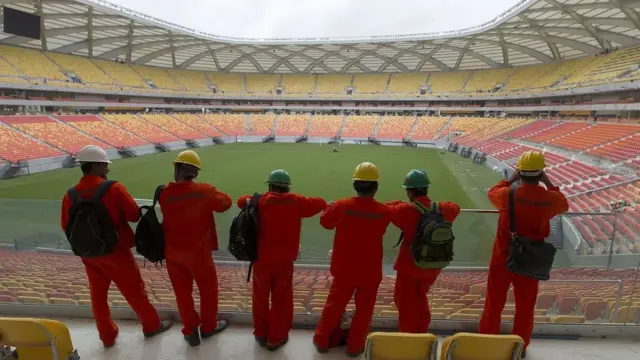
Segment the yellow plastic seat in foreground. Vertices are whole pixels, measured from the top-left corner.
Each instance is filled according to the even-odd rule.
[[[514,335],[486,335],[466,333],[459,333],[445,339],[441,351],[441,356],[440,360],[515,360],[519,359],[522,350],[524,346],[524,341],[521,337]]]
[[[364,359],[371,360],[435,360],[436,358],[438,341],[436,336],[431,334],[383,333],[385,332],[375,332],[368,335],[365,348]]]
[[[62,323],[58,321],[44,319],[22,318],[0,318],[0,346],[12,346],[16,348],[20,360],[76,360],[80,358],[74,349],[71,340],[68,328]]]

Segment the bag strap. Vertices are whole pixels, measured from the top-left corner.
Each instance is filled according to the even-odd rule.
[[[517,233],[516,232],[516,228],[515,203],[514,196],[515,198],[515,188],[511,188],[509,192],[509,202],[508,206],[509,212],[509,222],[510,232],[513,234]]]
[[[97,202],[100,202],[106,193],[116,181],[108,180],[104,180],[99,186],[95,194],[93,195],[92,199]]]
[[[68,189],[67,194],[71,202],[71,207],[72,207],[79,204],[82,199],[81,198],[79,192],[74,188],[76,187],[70,187],[72,188]]]
[[[161,194],[165,187],[165,185],[158,185],[156,189],[154,194],[152,208],[155,208],[159,200],[159,198]]]
[[[263,194],[258,193],[254,193],[254,194],[251,198],[249,204],[252,205],[257,205],[262,195]]]

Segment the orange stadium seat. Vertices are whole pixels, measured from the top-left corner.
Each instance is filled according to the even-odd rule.
[[[180,113],[171,114],[171,116],[204,134],[212,138],[219,137],[223,135],[219,130],[212,126],[202,119],[196,114]]]
[[[640,152],[640,134],[635,134],[622,139],[613,141],[601,146],[596,147],[592,149],[587,150],[586,154],[605,158],[615,162],[618,162],[626,160],[631,160],[625,164],[640,171],[640,167],[635,164],[640,165],[639,160],[635,160]]]
[[[309,131],[309,136],[315,136],[332,137],[337,136],[339,130],[343,122],[344,116],[334,115],[316,115],[311,117],[311,125]]]
[[[430,117],[418,117],[418,123],[412,136],[411,135],[412,140],[432,140],[438,131],[449,121],[450,117]]]
[[[416,117],[410,116],[383,116],[382,121],[379,128],[377,132],[376,138],[381,139],[403,139],[407,137],[412,127],[416,121]]]
[[[258,135],[262,136],[271,135],[274,126],[274,122],[276,117],[274,114],[250,114],[252,127],[251,135]]]
[[[63,155],[63,153],[43,143],[41,143],[5,126],[0,126],[0,158],[4,159],[10,162],[16,163],[24,160],[28,160],[58,156]]]
[[[148,144],[146,141],[97,116],[91,115],[56,115],[55,117],[60,120],[99,140],[116,148],[120,148],[136,146]]]
[[[342,133],[341,137],[350,137],[367,138],[371,136],[379,120],[380,116],[347,116],[347,122]]]
[[[231,136],[236,135],[244,135],[248,134],[247,127],[245,121],[245,114],[205,114],[200,117],[227,135]]]
[[[278,125],[276,131],[276,135],[285,136],[301,136],[305,134],[307,127],[309,115],[306,114],[290,115],[283,114],[279,116],[277,121]]]
[[[559,124],[559,122],[553,121],[543,120],[539,120],[505,133],[500,136],[501,138],[510,139],[520,139],[529,136],[537,134],[539,132],[543,131]]]
[[[604,145],[616,140],[621,139],[640,132],[640,125],[612,124],[599,123],[583,128],[576,132],[550,141],[548,144],[572,150],[585,150],[600,145]]]
[[[176,119],[169,115],[163,114],[142,114],[141,117],[145,120],[172,134],[177,136],[182,139],[187,140],[191,140],[200,139],[206,137],[204,134],[196,130],[184,123]]]
[[[567,122],[563,122],[555,126],[546,129],[534,134],[527,136],[525,136],[522,138],[533,142],[544,143],[554,139],[574,132],[589,126],[586,122],[574,122],[571,121]]]
[[[150,123],[137,115],[127,114],[114,115],[112,114],[106,114],[102,116],[107,120],[139,137],[140,137],[152,143],[158,143],[179,141],[179,138]]]
[[[76,153],[85,146],[90,145],[95,145],[104,148],[109,148],[110,146],[86,135],[71,127],[57,121],[47,116],[1,116],[0,120],[27,134],[55,147],[63,150],[72,154]]]

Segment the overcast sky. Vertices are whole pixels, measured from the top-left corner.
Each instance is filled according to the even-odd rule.
[[[321,37],[364,36],[454,30],[480,24],[495,17],[518,2],[518,0],[108,0],[115,3],[169,21],[198,30],[219,35],[249,37]]]

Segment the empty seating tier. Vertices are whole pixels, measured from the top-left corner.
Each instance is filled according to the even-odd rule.
[[[548,142],[552,145],[573,150],[585,150],[600,145],[604,145],[612,141],[626,137],[634,134],[640,132],[640,125],[608,124],[599,123],[582,129],[573,133]]]
[[[403,139],[407,137],[412,127],[416,120],[416,117],[412,116],[384,116],[377,132],[376,138],[381,139]]]
[[[535,142],[542,143],[552,140],[561,136],[564,136],[573,132],[589,126],[586,122],[564,122],[557,125],[538,132],[538,133],[527,136],[521,137],[524,139]]]
[[[586,154],[605,158],[615,162],[618,162],[630,159],[635,159],[640,153],[640,134],[636,134],[622,139],[611,142],[602,146],[587,150]],[[630,162],[631,167],[634,167],[632,162]]]
[[[276,116],[272,114],[252,114],[251,116],[252,130],[251,135],[257,135],[262,136],[271,135],[273,127],[274,127],[274,123]]]
[[[183,88],[190,91],[205,92],[211,92],[210,87],[209,81],[206,76],[204,72],[196,71],[173,69],[167,69],[167,71],[172,78]]]
[[[106,86],[115,86],[114,81],[101,69],[95,65],[92,61],[85,57],[75,56],[52,52],[47,54],[47,56],[60,66],[63,71],[72,72],[81,79],[81,81],[89,86],[92,84],[102,84]]]
[[[172,114],[171,116],[186,124],[192,128],[209,137],[217,137],[222,136],[221,132],[197,116],[199,115],[186,113],[184,114]]]
[[[426,81],[427,77],[427,73],[399,73],[395,74],[392,74],[389,81],[388,92],[392,94],[415,94],[419,92],[420,88],[425,86]]]
[[[245,114],[205,114],[200,117],[227,135],[231,136],[240,135],[247,135],[247,127],[245,123]]]
[[[140,76],[148,85],[151,81],[155,87],[163,89],[176,90],[181,90],[182,86],[175,81],[169,74],[166,69],[155,67],[149,66],[145,66],[131,65],[131,68],[140,75]]]
[[[0,125],[0,158],[15,163],[22,161],[64,155],[61,152],[51,147],[36,141],[5,126]]]
[[[305,114],[297,115],[283,115],[285,114],[279,116],[278,121],[278,125],[276,131],[276,135],[283,136],[301,136],[305,134],[307,127],[307,121],[310,116]]]
[[[389,74],[356,74],[354,77],[354,86],[356,94],[377,94],[384,93],[389,79]]]
[[[282,80],[282,84],[285,94],[308,94],[313,93],[316,79],[316,75],[302,74],[284,74]]]
[[[319,75],[318,78],[315,92],[318,94],[326,93],[333,94],[346,94],[345,88],[351,85],[352,75],[332,74],[326,75]]]
[[[138,91],[143,90],[151,90],[138,73],[132,69],[129,65],[116,63],[111,61],[97,60],[94,59],[93,62],[118,84],[124,87],[131,87],[138,88]]]
[[[337,135],[342,123],[344,117],[336,115],[317,115],[312,117],[311,121],[311,125],[308,136],[336,137]]]
[[[144,114],[140,115],[143,119],[178,137],[185,140],[192,140],[204,138],[204,134],[192,128],[186,124],[177,120],[169,115],[163,114]]]
[[[243,80],[242,74],[234,73],[216,73],[208,72],[207,75],[209,77],[210,83],[216,87],[217,92],[222,93],[241,93],[244,91]]]
[[[66,81],[69,79],[62,73],[60,68],[46,57],[43,52],[27,49],[3,45],[0,45],[0,56],[14,67],[18,69],[29,78],[44,79]]]
[[[443,127],[450,118],[446,117],[418,117],[418,122],[416,126],[415,130],[412,136],[411,135],[412,140],[432,140],[437,132]]]
[[[347,122],[343,131],[341,137],[350,137],[367,138],[371,136],[379,120],[379,116],[347,116]]]
[[[148,144],[148,142],[113,124],[99,117],[92,115],[58,115],[56,118],[105,143],[110,145],[115,148],[121,149],[121,148],[137,146]]]
[[[47,116],[0,116],[0,121],[4,122],[25,133],[64,151],[75,154],[86,145],[95,145],[104,148],[108,148],[109,146],[95,139],[89,137],[81,133],[77,130],[71,127],[58,122]]]
[[[160,143],[178,141],[180,139],[173,135],[168,133],[160,128],[135,115],[125,114],[119,115],[104,115],[104,118],[118,126],[134,134],[135,135],[155,144]]]
[[[430,87],[432,93],[451,93],[460,92],[465,83],[471,74],[471,72],[465,71],[459,71],[455,72],[432,72],[429,77],[428,84]]]
[[[501,86],[505,84],[507,78],[514,72],[514,68],[505,68],[501,69],[497,69],[474,71],[464,87],[463,91],[468,92],[473,92],[480,91],[484,92],[495,89],[497,86]]]
[[[521,139],[533,135],[559,124],[557,121],[538,120],[503,134],[502,134],[501,138],[512,139]]]
[[[465,145],[472,146],[476,143],[484,140],[489,138],[498,136],[512,129],[521,127],[524,124],[530,121],[526,119],[505,119],[505,120],[497,122],[492,125],[486,127],[477,131],[463,135],[455,140],[457,143]]]
[[[489,127],[503,120],[499,118],[490,118],[468,117],[455,117],[449,125],[440,135],[440,138],[445,137],[447,134],[457,132],[468,133],[472,133],[484,128]]]
[[[280,75],[253,74],[247,74],[245,77],[247,89],[247,93],[260,94],[275,94],[276,87],[280,85]]]

